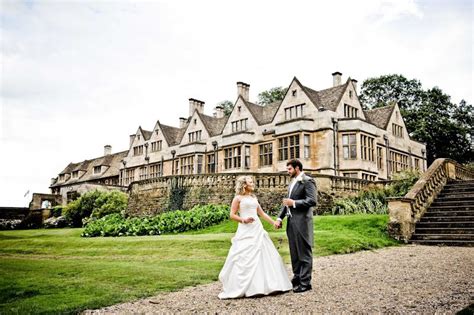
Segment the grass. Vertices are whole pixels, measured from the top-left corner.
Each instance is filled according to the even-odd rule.
[[[9,313],[75,313],[88,308],[96,308],[196,285],[216,281],[230,246],[230,241],[238,225],[230,220],[220,224],[203,230],[174,235],[108,238],[83,238],[79,236],[83,229],[72,229],[0,231],[0,314]],[[346,216],[321,216],[315,218],[315,256],[345,253],[399,244],[387,236],[385,232],[388,216],[384,215],[350,215]],[[274,231],[268,224],[263,223],[286,263],[290,262],[285,230]]]

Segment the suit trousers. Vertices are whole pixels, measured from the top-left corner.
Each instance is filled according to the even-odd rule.
[[[296,225],[299,221],[294,218],[288,218],[287,233],[292,264],[293,273],[294,275],[292,281],[294,285],[300,284],[304,286],[310,286],[311,284],[313,259],[312,258],[312,238],[308,239],[308,235],[306,237]]]

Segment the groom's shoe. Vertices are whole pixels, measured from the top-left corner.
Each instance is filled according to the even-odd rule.
[[[294,279],[290,282],[292,282],[293,290],[294,290],[298,287],[300,286],[300,282],[298,280],[294,280]]]
[[[311,285],[307,286],[300,285],[293,289],[293,292],[298,293],[306,292],[307,291],[312,290],[312,289]]]

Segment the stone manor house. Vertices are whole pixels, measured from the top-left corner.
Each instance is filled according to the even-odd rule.
[[[332,74],[333,87],[321,90],[315,90],[304,85],[295,77],[289,85],[284,99],[265,106],[256,105],[249,98],[249,84],[237,81],[237,98],[230,116],[225,116],[222,106],[216,106],[213,116],[204,114],[204,101],[189,98],[189,114],[179,119],[179,127],[164,125],[158,119],[151,130],[140,128],[131,136],[128,150],[112,154],[110,146],[105,146],[104,156],[77,163],[70,163],[57,177],[52,179],[51,189],[53,194],[62,194],[63,203],[88,190],[96,188],[125,190],[132,182],[163,176],[236,172],[265,173],[286,172],[286,160],[297,158],[301,160],[305,169],[310,172],[336,176],[357,178],[371,181],[391,179],[392,174],[405,169],[426,170],[426,145],[410,139],[397,103],[372,110],[363,110],[357,94],[357,81],[350,78],[343,82],[341,73],[336,72]]]

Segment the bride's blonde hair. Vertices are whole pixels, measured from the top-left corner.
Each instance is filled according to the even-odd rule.
[[[237,195],[243,195],[246,193],[246,189],[248,180],[253,180],[253,178],[252,176],[244,175],[245,176],[241,176],[236,179],[236,184],[235,191]]]

